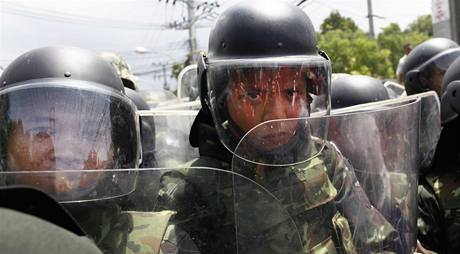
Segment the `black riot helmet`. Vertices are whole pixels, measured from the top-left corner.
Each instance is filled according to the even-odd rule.
[[[198,79],[200,83],[202,110],[212,115],[217,132],[224,145],[232,152],[238,142],[251,128],[268,121],[281,119],[309,117],[313,113],[324,115],[329,114],[329,93],[331,69],[330,62],[325,53],[318,51],[315,30],[309,18],[299,7],[285,1],[268,0],[257,0],[255,1],[243,1],[229,8],[220,15],[209,37],[208,55],[202,55],[198,65]],[[276,127],[271,124],[270,133],[265,133],[261,139],[268,140],[268,136],[276,136]],[[283,127],[285,132],[299,133],[292,128]],[[274,114],[263,116],[261,112],[270,112]],[[327,133],[327,127],[321,130]],[[264,105],[265,109],[259,108]]]
[[[367,103],[389,99],[388,93],[381,81],[372,77],[363,75],[351,75],[347,76],[341,76],[337,78],[332,80],[331,87],[331,105],[332,109],[335,109],[352,106],[360,104]]]
[[[441,108],[441,119],[443,125],[448,123],[458,118],[460,111],[460,59],[456,59],[450,66],[446,72],[443,79],[442,85]]]
[[[418,45],[407,55],[402,68],[402,72],[405,77],[405,86],[407,94],[413,94],[432,90],[436,91],[440,96],[441,90],[441,86],[442,76],[450,65],[460,54],[460,49],[458,43],[446,38],[432,38]]]
[[[107,86],[124,94],[123,84],[117,74],[113,67],[105,63],[103,59],[92,52],[84,49],[73,47],[46,47],[33,50],[23,54],[9,64],[2,74],[0,81],[1,87],[10,86],[33,80],[50,78],[51,79],[80,80],[87,81]]]
[[[13,61],[5,70],[0,78],[0,174],[4,176],[0,179],[8,185],[13,184],[31,185],[43,190],[58,200],[67,202],[107,198],[126,194],[132,191],[135,177],[120,177],[113,173],[102,172],[109,169],[137,168],[141,160],[141,148],[139,134],[139,122],[136,107],[132,101],[126,96],[123,84],[112,66],[96,54],[84,49],[72,47],[48,47],[33,50],[23,54]]]

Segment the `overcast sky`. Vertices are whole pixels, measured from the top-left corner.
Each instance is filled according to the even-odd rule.
[[[176,21],[182,20],[187,14],[184,4],[178,2],[173,6],[170,0],[168,4],[163,0],[105,0],[0,0],[0,64],[4,67],[18,55],[34,48],[53,45],[69,45],[83,47],[99,51],[114,51],[124,56],[135,71],[141,71],[155,69],[161,64],[184,60],[187,49],[187,31],[166,29],[164,25]],[[418,16],[431,13],[431,0],[373,0],[373,13],[384,18],[375,20],[375,28],[377,33],[385,26],[392,22],[398,23],[403,29]],[[334,10],[338,10],[343,16],[350,17],[364,30],[368,32],[367,5],[367,0],[310,0],[302,7],[309,16],[317,30],[323,20]],[[198,48],[206,50],[208,37],[212,22],[202,21],[197,33]],[[216,12],[221,12],[237,0],[220,0],[221,7]],[[144,47],[152,53],[142,55],[134,53],[135,47]],[[285,0],[292,2],[296,0]]]

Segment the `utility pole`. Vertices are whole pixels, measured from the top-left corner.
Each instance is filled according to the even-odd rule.
[[[182,21],[175,21],[167,25],[170,28],[182,30],[188,30],[189,37],[188,41],[189,47],[189,53],[187,59],[187,64],[197,62],[197,43],[196,34],[197,22],[201,20],[206,20],[211,21],[217,17],[217,12],[215,12],[215,9],[220,7],[219,3],[216,0],[212,2],[211,1],[195,0],[173,0],[172,2],[173,6],[177,2],[181,3],[186,5],[187,11],[187,18],[184,17]],[[169,0],[164,1],[168,3]],[[159,0],[160,3],[163,0]]]
[[[195,9],[195,5],[193,0],[189,0],[186,4],[187,4],[187,8],[189,24],[188,30],[189,34],[189,52],[190,56],[188,58],[190,61],[190,63],[195,63],[197,59],[197,51],[196,30],[196,24]]]
[[[367,16],[369,20],[369,37],[371,38],[375,38],[374,25],[374,19],[373,21],[374,16],[372,10],[372,0],[367,0],[368,8],[368,16]]]
[[[169,86],[167,82],[166,66],[164,63],[162,66],[163,77],[164,81],[163,89],[165,90],[169,90]]]

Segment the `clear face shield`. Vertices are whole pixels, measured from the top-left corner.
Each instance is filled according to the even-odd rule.
[[[99,88],[97,84],[90,84],[83,82],[72,82],[43,81],[9,88],[0,92],[0,108],[2,115],[0,125],[2,145],[1,150],[1,165],[4,177],[0,180],[13,185],[30,185],[44,190],[60,201],[75,201],[83,199],[97,199],[118,196],[130,191],[130,186],[136,177],[122,177],[116,174],[105,174],[99,170],[115,168],[134,168],[139,165],[141,156],[138,116],[134,104],[127,98],[115,93]],[[121,188],[108,188],[109,185],[116,185]]]
[[[442,85],[442,80],[446,71],[451,64],[460,56],[460,48],[454,48],[452,49],[446,50],[434,56],[416,69],[416,70],[409,71],[406,75],[408,80],[418,80],[413,85],[416,91],[425,91],[434,90],[439,95],[441,95]],[[419,75],[423,76],[426,81],[424,83],[418,78],[414,78],[415,75]],[[413,94],[414,92],[408,91],[409,94]]]
[[[309,119],[312,114],[325,115],[329,114],[330,62],[319,56],[312,56],[299,58],[271,58],[251,61],[247,60],[218,61],[209,63],[207,74],[209,96],[211,109],[219,137],[224,144],[232,153],[244,137],[245,142],[249,149],[268,156],[262,159],[266,163],[278,163],[270,158],[270,154],[282,153],[294,147],[298,144],[303,143],[307,146],[312,145],[309,137],[313,134],[320,139],[325,137],[327,132],[326,124],[313,130]],[[292,161],[284,161],[279,163],[286,164],[307,160],[315,154],[306,154]]]

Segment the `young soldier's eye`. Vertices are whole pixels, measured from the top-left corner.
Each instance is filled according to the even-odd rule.
[[[247,93],[247,97],[252,100],[258,100],[260,98],[261,94],[261,92],[256,90],[257,91],[248,91]]]

